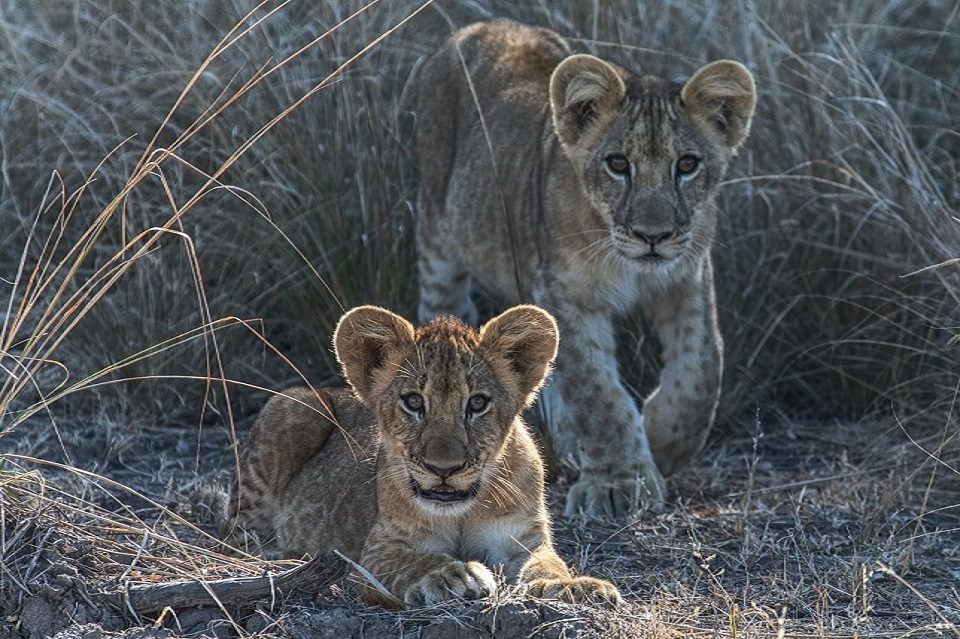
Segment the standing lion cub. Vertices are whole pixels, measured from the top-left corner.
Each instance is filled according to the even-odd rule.
[[[292,389],[272,398],[263,409],[242,447],[239,473],[234,482],[224,533],[236,538],[243,529],[273,540],[283,555],[294,556],[336,549],[356,559],[388,589],[390,597],[367,585],[363,595],[370,604],[421,606],[458,598],[474,599],[492,594],[498,586],[493,570],[540,597],[615,602],[621,597],[612,583],[587,577],[574,577],[554,550],[544,495],[544,475],[540,455],[519,413],[532,402],[556,354],[559,333],[551,315],[534,306],[518,306],[489,321],[479,331],[444,317],[416,329],[401,317],[378,307],[366,306],[349,311],[338,323],[333,345],[351,389]]]
[[[721,384],[722,344],[718,327],[710,249],[718,222],[713,198],[733,156],[748,134],[756,100],[753,77],[743,65],[727,59],[704,65],[682,84],[638,74],[590,55],[573,55],[567,43],[554,32],[506,21],[474,24],[455,33],[422,67],[417,124],[417,152],[421,176],[417,234],[421,296],[419,320],[450,313],[474,324],[478,315],[471,296],[472,282],[506,304],[531,301],[553,313],[565,337],[557,359],[555,376],[541,403],[555,450],[575,460],[581,473],[568,494],[566,514],[622,515],[666,496],[664,476],[683,466],[701,448],[714,419]],[[619,376],[614,327],[616,317],[640,310],[651,322],[662,347],[663,366],[659,386],[643,403],[643,417]]]

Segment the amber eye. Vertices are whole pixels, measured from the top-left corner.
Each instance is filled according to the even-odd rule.
[[[410,393],[401,397],[402,400],[406,409],[411,412],[418,413],[423,410],[425,402],[423,396],[417,393]]]
[[[489,403],[489,399],[481,395],[474,395],[468,399],[468,412],[474,414],[483,412],[487,407]]]
[[[700,161],[697,157],[690,155],[684,155],[677,160],[676,165],[677,173],[681,175],[688,175],[694,172],[699,167]]]
[[[630,170],[630,163],[628,159],[622,155],[610,155],[605,160],[607,166],[612,173],[619,175],[627,175]]]

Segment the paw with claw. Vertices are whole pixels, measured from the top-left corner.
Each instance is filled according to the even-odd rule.
[[[623,518],[643,510],[657,510],[662,506],[667,494],[665,479],[653,464],[626,475],[620,474],[612,477],[605,474],[585,472],[571,487],[566,500],[565,516],[571,517],[581,514],[594,518]]]
[[[527,587],[527,593],[532,596],[543,599],[559,600],[569,603],[597,603],[615,606],[622,602],[622,598],[616,587],[607,581],[589,577],[580,577],[569,579],[537,579],[530,582]]]
[[[428,573],[407,588],[404,597],[404,602],[409,607],[424,607],[456,599],[479,599],[493,594],[496,590],[496,581],[490,570],[481,563],[474,561],[463,562],[454,561]]]

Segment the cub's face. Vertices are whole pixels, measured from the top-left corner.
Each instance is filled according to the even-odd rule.
[[[557,350],[557,328],[548,313],[530,305],[507,310],[477,331],[453,319],[439,318],[417,329],[398,316],[377,307],[360,307],[343,316],[335,335],[335,347],[346,377],[361,399],[376,413],[382,436],[381,454],[390,457],[379,467],[403,482],[418,507],[435,514],[452,515],[466,511],[485,487],[503,482],[492,470],[520,412],[531,402],[545,377]]]
[[[584,192],[599,214],[605,249],[641,268],[660,268],[682,262],[684,257],[694,260],[707,251],[715,232],[716,214],[711,199],[732,155],[747,136],[755,104],[755,90],[752,76],[741,64],[724,60],[706,65],[681,87],[654,77],[634,77],[591,55],[575,55],[563,61],[552,74],[550,90],[553,119],[558,136],[579,177]]]

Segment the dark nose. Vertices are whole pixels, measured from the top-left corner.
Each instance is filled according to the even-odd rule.
[[[454,466],[440,467],[424,462],[424,466],[439,477],[444,480],[451,476],[464,467],[464,463]]]
[[[675,230],[659,233],[652,233],[646,232],[634,226],[631,230],[634,236],[647,243],[652,247],[659,243],[669,239],[675,235]]]

